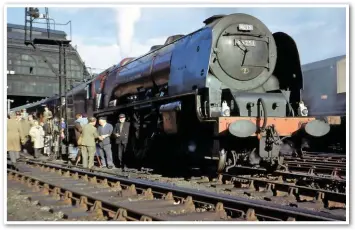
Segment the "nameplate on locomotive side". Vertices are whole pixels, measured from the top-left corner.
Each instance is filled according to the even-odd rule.
[[[109,102],[109,107],[113,107],[116,106],[117,100],[117,99]]]

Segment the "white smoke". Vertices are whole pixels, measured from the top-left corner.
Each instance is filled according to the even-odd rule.
[[[131,55],[132,47],[132,43],[134,32],[135,23],[140,19],[141,15],[141,11],[139,7],[118,7],[120,8],[116,8],[116,16],[117,32],[118,46],[120,47],[121,55],[122,58],[128,57]]]

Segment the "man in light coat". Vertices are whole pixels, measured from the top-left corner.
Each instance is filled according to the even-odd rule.
[[[75,156],[76,160],[76,163],[80,162],[82,150],[81,146],[82,147],[81,143],[79,143],[79,139],[82,139],[81,135],[82,133],[82,127],[87,124],[88,124],[88,119],[83,117],[82,114],[78,114],[76,115],[75,126],[75,133],[77,144],[79,150],[77,156]]]
[[[82,148],[81,146],[82,153],[82,157],[83,167],[91,169],[94,165],[94,158],[96,150],[96,139],[102,139],[98,134],[97,128],[95,126],[96,122],[96,118],[95,117],[91,117],[90,119],[89,117],[89,124],[83,126],[82,129],[82,144],[81,142]]]
[[[10,156],[11,162],[15,164],[19,158],[20,156],[19,152],[21,151],[21,143],[24,143],[25,139],[25,136],[21,127],[20,123],[17,119],[15,114],[10,114],[10,119],[7,120],[7,150]]]
[[[44,143],[44,139],[45,133],[42,127],[42,126],[39,125],[38,121],[34,121],[34,126],[32,127],[31,128],[29,133],[31,137],[31,139],[34,145],[34,157],[37,158],[43,154]]]

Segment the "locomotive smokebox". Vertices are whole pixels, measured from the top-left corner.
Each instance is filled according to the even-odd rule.
[[[271,77],[276,65],[277,53],[275,41],[271,32],[260,20],[252,16],[244,14],[233,14],[221,18],[217,18],[208,25],[213,28],[212,55],[210,69],[217,78],[226,85],[237,90],[248,90],[256,88],[262,85]]]

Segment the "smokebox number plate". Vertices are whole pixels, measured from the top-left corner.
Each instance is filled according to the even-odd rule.
[[[249,47],[254,47],[256,46],[255,41],[256,40],[243,40],[235,39],[234,42],[234,46],[239,46],[243,45]]]

